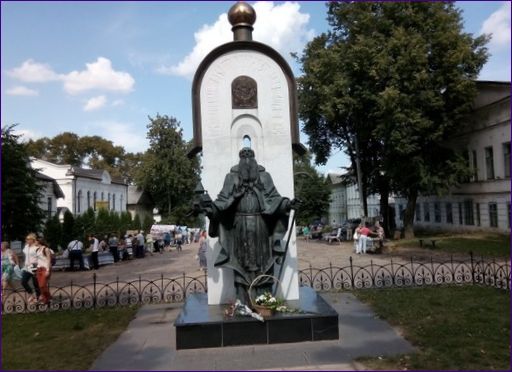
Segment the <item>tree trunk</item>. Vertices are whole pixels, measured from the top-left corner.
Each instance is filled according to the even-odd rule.
[[[404,239],[412,239],[415,237],[414,232],[414,220],[416,203],[418,192],[416,189],[411,189],[407,199],[407,203],[404,215]]]
[[[386,179],[382,179],[379,186],[380,202],[380,213],[383,219],[382,226],[385,232],[385,236],[389,237],[392,236],[390,229],[389,222],[389,206],[388,202],[389,196],[389,187],[388,183]]]

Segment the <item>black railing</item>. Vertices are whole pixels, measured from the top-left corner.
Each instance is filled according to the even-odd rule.
[[[351,257],[347,266],[330,265],[324,268],[311,267],[299,271],[300,286],[310,286],[318,291],[423,286],[449,284],[468,284],[489,286],[509,291],[511,287],[510,261],[503,261],[476,259],[470,253],[470,260],[463,261],[451,259],[447,261],[437,261],[415,262],[412,258],[409,262],[391,260],[385,264],[375,264],[372,260],[369,265],[355,265]],[[48,305],[29,303],[27,294],[22,291],[14,291],[6,290],[2,299],[2,313],[19,313],[39,311],[92,308],[154,303],[181,303],[191,293],[207,293],[207,276],[191,277],[184,275],[174,278],[166,278],[162,275],[154,281],[140,278],[130,281],[116,281],[108,283],[98,282],[96,274],[92,275],[92,283],[78,286],[72,282],[65,287],[50,287],[53,301]]]

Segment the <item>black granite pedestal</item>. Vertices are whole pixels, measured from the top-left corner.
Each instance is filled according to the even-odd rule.
[[[174,324],[176,328],[176,349],[187,349],[260,344],[268,344],[310,341],[331,340],[339,338],[338,321],[338,313],[310,287],[300,287],[300,300],[288,302],[288,306],[302,311],[298,313],[277,313],[261,322],[251,317],[236,316],[232,317],[225,317],[224,312],[226,305],[207,305],[207,294],[193,294],[188,297],[182,310]]]

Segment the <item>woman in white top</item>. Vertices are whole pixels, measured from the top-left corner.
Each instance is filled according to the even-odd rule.
[[[35,233],[29,233],[25,240],[26,244],[23,250],[25,257],[25,262],[22,275],[21,283],[24,288],[29,296],[28,303],[35,303],[40,295],[40,291],[37,280],[35,274],[37,267],[37,246],[36,237]],[[29,284],[30,279],[32,281],[34,288],[33,290]],[[33,295],[35,290],[35,296]]]
[[[39,298],[39,301],[44,304],[48,304],[51,298],[51,297],[48,285],[48,281],[50,277],[51,269],[51,253],[50,249],[44,239],[40,238],[37,241],[37,247],[36,254],[37,264],[36,275],[41,294]]]

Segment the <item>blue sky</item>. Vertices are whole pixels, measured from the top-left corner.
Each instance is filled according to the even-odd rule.
[[[100,135],[133,152],[147,149],[146,130],[148,116],[154,116],[158,113],[176,117],[181,122],[186,140],[192,138],[191,81],[196,66],[208,51],[220,44],[233,39],[225,14],[234,2],[180,2],[1,2],[1,125],[19,123],[18,130],[27,138],[52,137],[64,131],[70,131],[82,135]],[[324,2],[250,2],[257,11],[254,39],[271,45],[287,58],[297,76],[301,70],[289,57],[290,52],[301,52],[306,42],[328,28]],[[457,2],[463,13],[466,31],[478,35],[483,32],[493,33],[494,37],[489,47],[492,56],[480,75],[481,80],[510,81],[510,2]],[[324,172],[348,165],[345,157],[334,153],[328,163],[318,169]],[[302,135],[304,143],[308,139]]]

